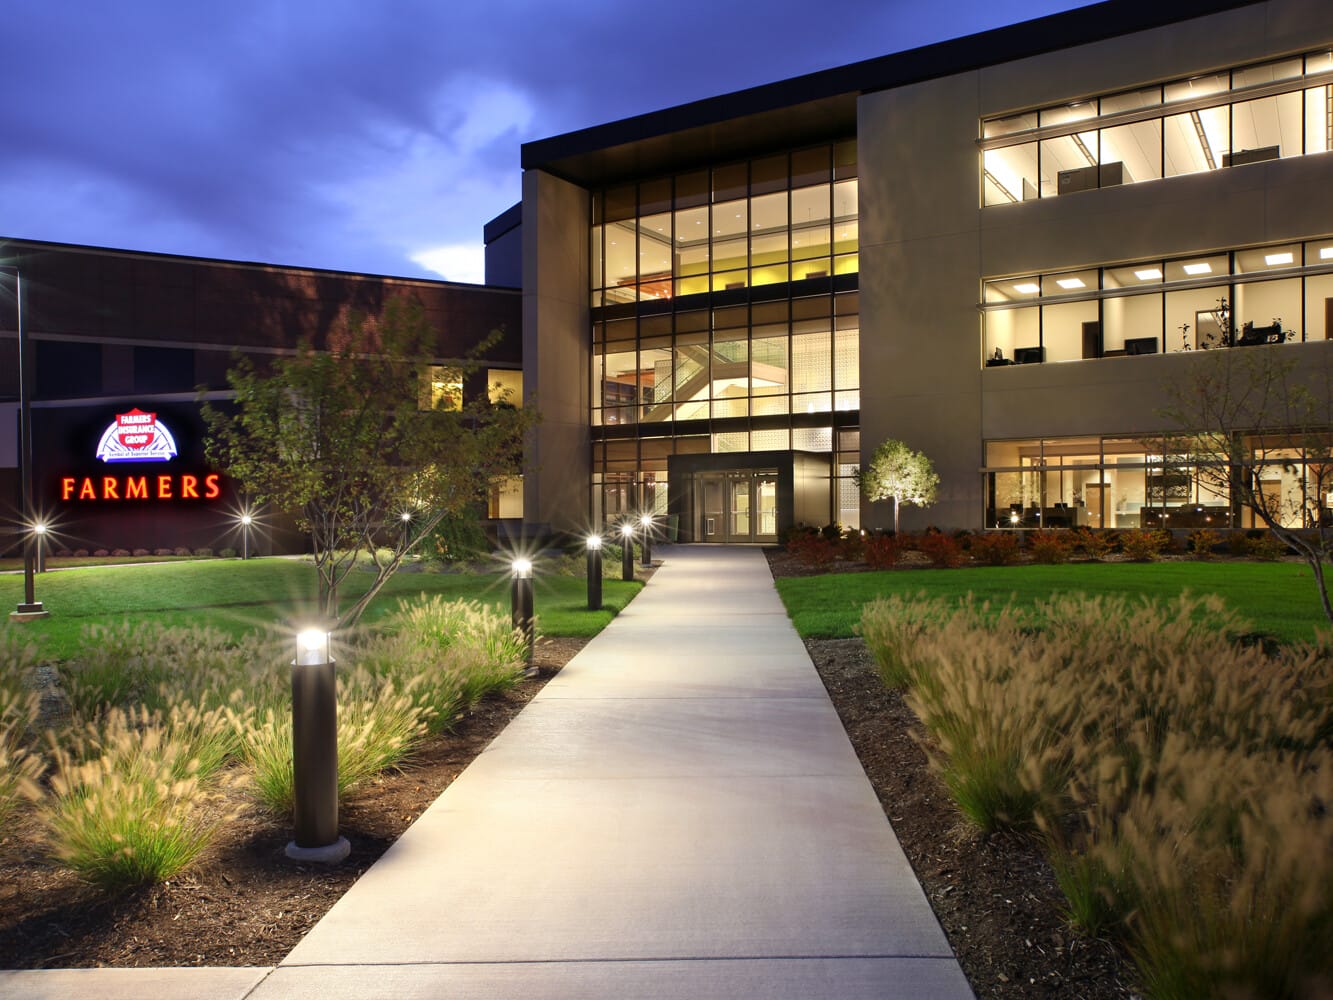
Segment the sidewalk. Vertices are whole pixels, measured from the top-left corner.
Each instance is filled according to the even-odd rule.
[[[971,998],[970,990],[874,796],[824,690],[776,595],[763,555],[758,549],[683,546],[663,549],[664,563],[631,606],[577,656],[308,934],[276,970],[189,970],[0,974],[0,995],[70,997],[94,992],[113,1000],[137,977],[146,977],[130,995],[274,998],[704,998]]]

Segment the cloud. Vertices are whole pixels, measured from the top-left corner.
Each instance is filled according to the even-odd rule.
[[[415,263],[449,281],[481,284],[485,282],[485,262],[484,245],[479,241],[472,244],[457,244],[434,247],[413,255],[412,259]]]

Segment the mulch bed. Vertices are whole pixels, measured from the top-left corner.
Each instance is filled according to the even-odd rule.
[[[452,736],[429,742],[406,771],[381,776],[341,809],[340,826],[354,847],[349,860],[334,868],[298,865],[284,857],[291,826],[250,805],[229,825],[227,838],[203,863],[171,882],[108,900],[40,855],[31,818],[0,835],[0,968],[199,966],[262,966],[276,964],[587,640],[549,640],[536,651],[540,676],[477,706]],[[884,689],[862,640],[812,640],[806,644],[862,763],[979,1000],[1020,997],[1075,997],[1097,1000],[1133,997],[1132,968],[1109,943],[1080,937],[1064,921],[1061,895],[1037,845],[1027,839],[980,836],[966,827],[921,749],[927,736],[901,695]],[[774,549],[769,558],[776,576],[802,572],[798,564]]]

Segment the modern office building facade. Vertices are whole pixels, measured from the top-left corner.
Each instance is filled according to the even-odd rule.
[[[525,481],[526,519],[572,530],[642,509],[675,516],[683,539],[770,542],[789,524],[887,527],[889,508],[860,502],[852,474],[882,440],[895,437],[929,454],[941,476],[940,502],[925,512],[905,510],[905,527],[1247,525],[1232,498],[1200,492],[1161,412],[1168,392],[1208,357],[1201,349],[1281,352],[1304,371],[1327,369],[1333,304],[1333,6],[1319,0],[1153,3],[1117,1],[525,145],[522,216],[494,226],[498,261],[521,259],[526,393],[543,409]],[[1263,472],[1284,493],[1314,488],[1303,455]]]
[[[227,371],[244,355],[261,369],[306,342],[320,349],[335,347],[336,334],[356,315],[377,316],[392,297],[417,301],[439,336],[429,392],[479,395],[503,386],[508,403],[522,403],[519,290],[91,248],[0,238],[0,343],[12,361],[0,368],[0,487],[8,508],[11,546],[20,539],[16,274],[22,285],[23,324],[30,347],[34,510],[55,527],[51,548],[74,550],[242,548],[236,513],[245,499],[226,475],[206,462],[201,400],[227,405]],[[304,541],[281,512],[267,511],[252,539],[256,552],[299,550]],[[467,385],[454,364],[494,330],[503,334]],[[486,513],[493,519],[522,519],[521,500],[516,489],[495,494]]]

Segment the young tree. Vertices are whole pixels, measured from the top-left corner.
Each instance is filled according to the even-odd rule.
[[[1333,530],[1326,498],[1333,489],[1333,357],[1321,349],[1319,364],[1300,367],[1290,353],[1273,345],[1217,350],[1195,360],[1187,376],[1166,386],[1171,403],[1160,412],[1180,430],[1165,440],[1165,449],[1190,458],[1199,492],[1230,498],[1233,508],[1250,512],[1286,545],[1300,554],[1310,568],[1326,617],[1333,623],[1333,608],[1325,578],[1325,564],[1333,555]]]
[[[392,299],[381,314],[340,323],[325,352],[304,343],[293,356],[277,359],[265,374],[244,358],[227,375],[235,395],[234,406],[205,406],[208,458],[234,478],[255,501],[294,513],[312,542],[322,614],[340,626],[354,623],[408,554],[446,517],[462,515],[496,484],[520,469],[524,433],[534,419],[533,412],[483,400],[465,401],[449,389],[477,365],[475,357],[499,336],[495,332],[457,367],[441,392],[431,390],[437,340],[419,303]],[[362,552],[368,553],[376,576],[365,594],[340,611],[338,589]]]
[[[876,449],[867,468],[857,472],[856,479],[864,495],[872,502],[892,498],[894,502],[894,532],[899,532],[899,505],[908,504],[927,508],[937,500],[939,478],[927,456],[910,448],[901,441],[890,439],[880,444]]]

